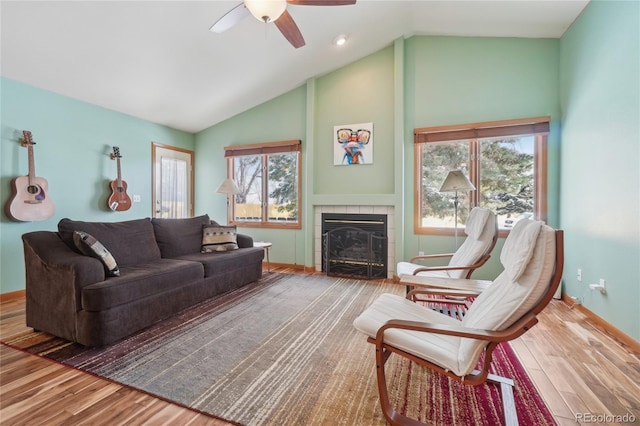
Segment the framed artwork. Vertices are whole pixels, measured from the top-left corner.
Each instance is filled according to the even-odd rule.
[[[334,152],[334,165],[346,165],[344,166],[371,164],[373,163],[373,123],[360,123],[356,124],[351,124],[334,126],[334,134],[333,138]]]

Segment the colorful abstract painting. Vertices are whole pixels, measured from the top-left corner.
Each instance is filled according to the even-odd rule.
[[[373,163],[373,123],[361,123],[357,124],[353,124],[334,126],[334,134],[333,138],[334,150],[334,165],[361,165]]]

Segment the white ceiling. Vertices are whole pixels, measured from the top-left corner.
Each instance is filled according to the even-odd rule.
[[[442,35],[559,38],[587,4],[589,0],[415,1],[392,1],[358,0],[357,5],[328,7],[288,5],[288,10],[297,23],[306,41],[306,46],[296,50],[288,43],[273,24],[263,24],[249,16],[222,35],[208,31],[212,24],[241,1],[2,1],[1,6],[1,72],[4,77],[170,127],[195,133],[302,85],[307,79],[327,73],[392,44],[395,39],[415,35]],[[339,33],[349,36],[347,44],[339,48],[331,42]]]

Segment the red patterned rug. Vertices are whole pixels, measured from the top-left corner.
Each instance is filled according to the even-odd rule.
[[[3,343],[143,391],[214,416],[247,425],[386,425],[379,406],[375,373],[374,348],[352,325],[353,320],[383,292],[403,294],[405,287],[393,284],[316,276],[289,275],[272,273],[255,283],[220,297],[202,303],[120,342],[104,348],[87,348],[41,333],[32,333]],[[387,373],[390,383],[390,398],[400,412],[434,425],[504,425],[500,388],[494,385],[465,386],[394,355],[387,362]],[[515,380],[514,397],[520,425],[554,425],[554,419],[509,345],[502,344],[494,353],[494,373]]]

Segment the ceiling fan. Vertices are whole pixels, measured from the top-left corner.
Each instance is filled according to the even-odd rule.
[[[247,16],[252,15],[260,21],[265,23],[274,22],[279,30],[290,43],[296,48],[304,46],[305,42],[303,37],[296,23],[286,9],[288,4],[297,5],[324,6],[330,6],[351,5],[356,3],[356,0],[245,0],[232,9],[219,19],[209,30],[216,33],[221,33],[229,29],[237,24],[241,20]]]

